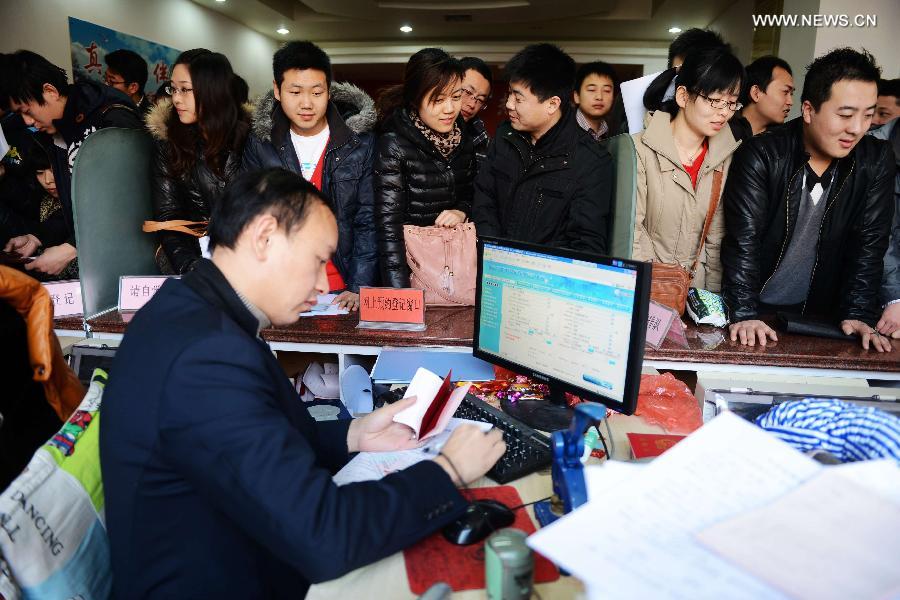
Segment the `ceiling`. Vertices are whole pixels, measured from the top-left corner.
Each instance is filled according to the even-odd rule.
[[[430,41],[442,42],[503,41],[577,41],[582,40],[667,42],[675,36],[667,31],[671,27],[705,27],[735,3],[749,0],[558,0],[227,0],[193,0],[275,40],[309,39],[319,43],[338,42],[382,42],[394,44],[406,44]],[[412,25],[413,32],[401,33],[400,25]],[[291,31],[286,36],[275,32],[281,26]]]

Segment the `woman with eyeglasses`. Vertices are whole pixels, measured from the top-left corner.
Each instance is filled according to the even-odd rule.
[[[675,75],[675,96],[651,115],[646,129],[633,136],[637,154],[637,200],[633,259],[677,264],[687,269],[698,259],[691,286],[716,292],[721,288],[720,246],[725,230],[721,202],[717,204],[701,250],[700,240],[714,192],[720,196],[733,154],[739,144],[732,135],[727,121],[742,107],[738,100],[745,72],[740,61],[725,48],[711,48],[688,54],[677,73],[671,69],[668,84]],[[716,178],[720,181],[719,190],[713,190]]]
[[[403,225],[453,227],[467,220],[471,212],[475,160],[472,138],[461,116],[463,65],[441,49],[425,48],[412,56],[406,66],[403,84],[387,90],[379,99],[380,137],[377,143],[374,172],[375,211],[381,269],[385,286],[409,287],[409,279]]]
[[[206,241],[205,230],[214,206],[227,186],[240,171],[243,149],[249,130],[249,113],[240,106],[233,96],[233,71],[228,59],[222,54],[203,49],[184,51],[176,60],[172,73],[172,80],[166,91],[172,97],[157,104],[147,116],[147,126],[156,143],[153,183],[154,222],[145,223],[145,231],[159,231],[161,248],[157,253],[157,262],[162,272],[180,274],[190,271],[201,256]],[[193,223],[188,225],[176,221]]]

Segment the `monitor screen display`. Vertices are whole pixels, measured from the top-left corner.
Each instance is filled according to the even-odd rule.
[[[643,353],[644,335],[635,336],[634,320],[642,318],[646,328],[646,298],[642,304],[636,294],[645,293],[641,279],[643,264],[598,257],[583,259],[576,253],[498,241],[482,241],[480,249],[479,280],[475,350],[482,358],[523,368],[531,375],[561,383],[576,395],[582,392],[587,400],[600,400],[616,409],[634,399],[628,394],[629,366],[636,354],[638,376]],[[640,352],[635,352],[634,343],[641,344]]]

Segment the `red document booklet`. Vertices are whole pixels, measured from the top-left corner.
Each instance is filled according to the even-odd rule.
[[[451,382],[451,372],[443,379],[426,369],[418,368],[403,398],[416,396],[417,400],[413,405],[395,415],[394,421],[411,427],[419,440],[431,437],[444,431],[469,389],[471,384],[454,388]]]
[[[631,445],[633,458],[638,459],[649,458],[658,456],[686,437],[682,435],[629,433],[628,432],[627,436]]]

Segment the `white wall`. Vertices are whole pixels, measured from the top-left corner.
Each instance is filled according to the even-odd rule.
[[[791,65],[796,88],[793,107],[787,119],[791,119],[800,115],[800,98],[805,78],[805,67],[814,59],[817,31],[814,27],[782,27],[780,33],[779,50],[778,55]],[[798,15],[819,13],[820,0],[784,0],[783,7],[783,14],[787,15],[794,14]]]
[[[720,33],[725,40],[730,43],[735,55],[745,65],[749,63],[752,54],[753,42],[753,33],[752,16],[754,12],[754,3],[750,0],[740,0],[733,4],[708,25],[708,28]]]
[[[0,21],[3,32],[0,36],[0,51],[9,52],[19,49],[28,49],[39,53],[71,74],[71,62],[68,20],[70,16],[182,50],[203,47],[225,54],[238,74],[245,78],[253,96],[271,88],[271,57],[277,47],[276,42],[228,18],[188,0],[26,0],[4,1],[0,2]]]
[[[850,2],[843,0],[820,0],[819,12],[824,15],[848,15],[852,21],[856,15],[875,15],[878,23],[875,27],[822,27],[817,30],[814,55],[819,56],[836,47],[849,46],[856,48],[864,48],[874,55],[883,72],[883,77],[889,79],[898,77],[900,73],[900,45],[897,38],[900,33],[900,3],[896,0],[854,0]]]

